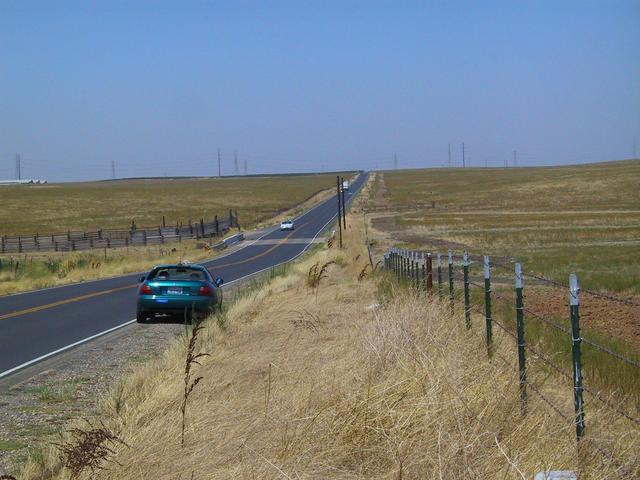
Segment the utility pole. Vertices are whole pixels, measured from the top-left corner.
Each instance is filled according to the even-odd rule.
[[[394,169],[396,170],[398,169],[398,165],[397,156],[398,155],[394,154]]]
[[[347,227],[346,222],[346,210],[344,192],[344,179],[342,176],[340,179],[341,200],[342,202],[342,213],[344,225],[345,232]]]
[[[465,149],[465,145],[463,141],[462,146],[462,158],[463,168],[466,168]]]
[[[342,226],[341,217],[341,194],[340,177],[339,175],[336,177],[337,181],[337,187],[338,209],[338,216],[339,238],[339,244],[341,250],[342,248]]]
[[[452,167],[451,158],[451,143],[449,143],[448,146],[448,167],[450,168]]]
[[[248,170],[246,157],[243,161],[244,173],[245,177],[248,173]]]
[[[633,139],[633,158],[636,159],[637,159],[636,146],[636,137],[634,134]]]
[[[115,171],[115,162],[113,159],[111,162],[111,173],[112,179],[115,179],[116,176]]]
[[[218,154],[218,177],[221,177],[221,156],[220,149],[219,147],[217,152]]]
[[[237,150],[234,150],[234,172],[235,176],[238,176],[239,174],[239,167],[238,163]]]
[[[17,179],[20,180],[21,180],[21,158],[20,154],[16,154],[16,171]]]
[[[517,165],[517,152],[515,149],[513,152],[513,167],[516,167]]]

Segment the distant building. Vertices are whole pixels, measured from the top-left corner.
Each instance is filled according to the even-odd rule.
[[[25,179],[21,180],[0,180],[0,186],[5,185],[25,185],[42,184],[46,184],[47,182],[46,180],[36,179]]]

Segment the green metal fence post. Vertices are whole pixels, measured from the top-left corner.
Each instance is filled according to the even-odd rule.
[[[576,437],[578,442],[583,438],[585,426],[584,423],[584,411],[581,356],[581,346],[579,308],[579,286],[576,274],[570,274],[570,314],[571,320],[572,342],[573,371],[574,389],[575,422],[576,426]]]
[[[468,253],[465,251],[463,254],[463,262],[464,292],[464,296],[465,324],[467,329],[471,328],[470,304],[469,289],[469,262]]]
[[[440,253],[437,253],[437,272],[438,292],[439,298],[441,301],[443,297],[442,280],[442,258]]]
[[[521,406],[521,413],[524,415],[526,411],[527,391],[526,393],[526,368],[525,345],[524,322],[523,289],[523,281],[521,263],[515,263],[515,281],[516,303],[516,315],[517,337],[519,376],[519,387]]]
[[[452,314],[454,310],[454,292],[453,269],[453,255],[451,249],[448,252],[448,273],[449,293],[449,297]]]
[[[491,299],[490,268],[489,256],[484,255],[483,260],[484,280],[485,292],[485,310],[486,332],[486,342],[488,354],[491,357],[493,353],[492,324]]]

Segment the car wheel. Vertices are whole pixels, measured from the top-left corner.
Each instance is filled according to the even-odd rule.
[[[138,310],[140,311],[137,311],[136,319],[137,323],[146,323],[146,322],[148,315],[146,312],[142,311]]]

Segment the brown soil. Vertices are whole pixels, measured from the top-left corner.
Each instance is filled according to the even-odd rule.
[[[640,307],[622,304],[618,302],[595,297],[584,293],[580,299],[580,315],[581,325],[588,329],[592,329],[607,335],[617,338],[634,347],[640,349]],[[569,308],[567,292],[560,289],[552,288],[539,289],[534,288],[526,291],[526,300],[527,308],[536,313],[548,317],[568,317]]]

